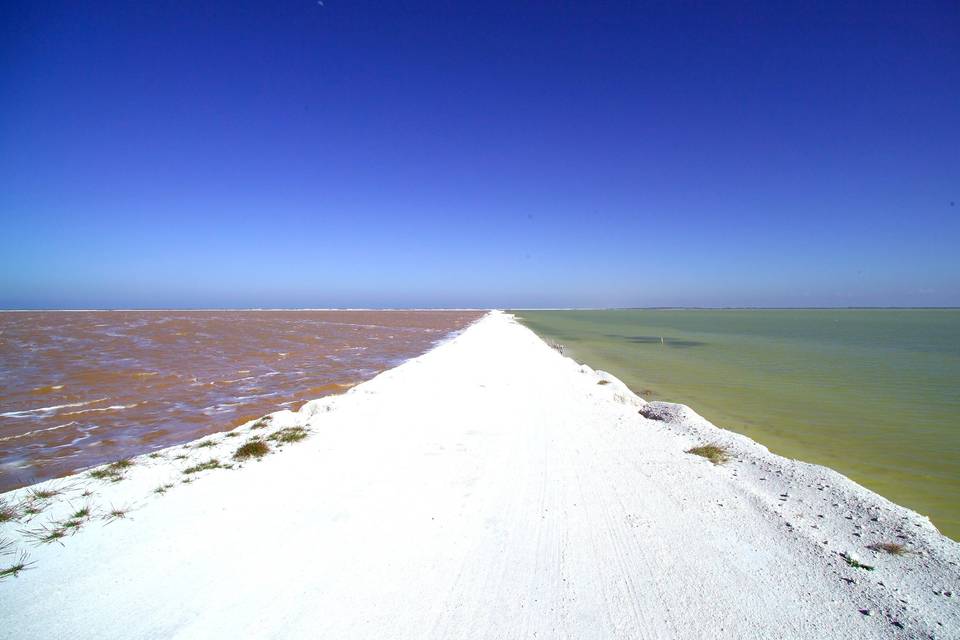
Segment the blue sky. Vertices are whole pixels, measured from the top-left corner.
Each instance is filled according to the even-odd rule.
[[[374,3],[327,0],[308,2],[6,2],[0,12],[0,308],[334,306],[735,306],[960,305],[960,6],[956,2],[770,3]]]

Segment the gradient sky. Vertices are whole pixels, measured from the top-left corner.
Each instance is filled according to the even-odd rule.
[[[253,2],[8,2],[0,12],[0,308],[440,306],[753,306],[960,305],[960,2],[688,3],[365,2],[348,0]]]

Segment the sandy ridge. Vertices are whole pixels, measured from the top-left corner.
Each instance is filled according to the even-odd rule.
[[[0,637],[33,638],[167,637],[616,638],[960,638],[960,546],[939,534],[928,520],[878,496],[829,469],[779,458],[749,439],[713,426],[685,406],[643,402],[618,380],[562,357],[506,314],[494,312],[454,339],[343,394],[308,403],[298,413],[278,412],[262,430],[243,425],[237,437],[212,437],[213,447],[172,447],[157,458],[140,457],[117,483],[78,476],[4,494],[9,504],[23,504],[31,490],[51,486],[62,489],[29,522],[0,524],[0,535],[30,553],[31,568],[0,582]],[[305,427],[310,436],[256,462],[231,462],[237,444],[290,427]],[[81,505],[94,511],[77,531],[58,542],[37,545],[24,532],[67,519]],[[722,467],[683,452],[706,441],[724,444],[734,458]],[[898,540],[911,551],[904,557],[872,552],[869,543]],[[185,474],[183,470],[213,457],[234,467]],[[850,566],[840,553],[854,554],[873,571]],[[117,504],[129,510],[122,519],[106,517]]]

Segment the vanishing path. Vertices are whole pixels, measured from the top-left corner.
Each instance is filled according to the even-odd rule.
[[[888,638],[901,631],[881,615],[861,615],[864,594],[843,580],[812,537],[791,534],[767,496],[744,481],[742,460],[720,467],[685,452],[691,437],[638,414],[642,402],[561,356],[503,314],[491,314],[452,342],[308,411],[312,435],[304,442],[238,470],[215,470],[144,505],[124,520],[86,528],[58,545],[39,548],[36,567],[0,584],[0,636],[12,638],[723,638]],[[952,618],[936,637],[957,637]]]

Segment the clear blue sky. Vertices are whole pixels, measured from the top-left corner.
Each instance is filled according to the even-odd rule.
[[[0,307],[435,306],[737,306],[960,305],[960,2],[686,3],[364,2],[352,0],[254,2],[70,2],[6,1],[0,11]]]

